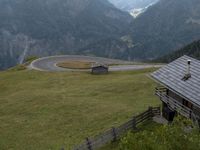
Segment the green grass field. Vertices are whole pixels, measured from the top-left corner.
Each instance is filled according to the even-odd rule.
[[[69,72],[61,73],[54,73],[31,71],[26,70],[22,71],[14,71],[0,72],[0,150],[59,150],[63,146],[66,150],[71,149],[73,145],[78,144],[88,136],[93,136],[114,126],[118,126],[131,118],[132,115],[139,113],[145,110],[150,106],[159,105],[159,101],[154,95],[154,87],[157,85],[145,75],[154,69],[146,69],[148,70],[123,72],[117,72],[106,75],[95,76],[88,73]]]

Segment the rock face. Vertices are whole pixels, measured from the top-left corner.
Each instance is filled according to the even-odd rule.
[[[199,0],[160,0],[158,3],[151,7],[145,12],[137,18],[133,22],[129,31],[135,46],[132,50],[130,55],[142,59],[153,59],[160,56],[164,55],[170,52],[180,48],[189,43],[196,40],[200,39],[200,5]]]
[[[25,57],[29,55],[34,55],[41,56],[61,54],[77,54],[96,55],[110,57],[119,57],[123,55],[122,52],[127,50],[127,43],[122,41],[119,45],[117,42],[125,29],[129,26],[132,19],[128,13],[120,11],[106,0],[0,0],[0,20],[4,20],[0,22],[0,67],[1,69],[9,67],[18,63],[22,63]],[[112,50],[118,53],[111,53]],[[95,44],[95,50],[93,48]]]

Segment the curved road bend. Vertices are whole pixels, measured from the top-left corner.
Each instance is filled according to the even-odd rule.
[[[98,57],[81,56],[73,55],[63,55],[61,56],[53,56],[41,58],[34,61],[30,64],[29,68],[41,71],[59,72],[62,71],[88,71],[90,70],[80,69],[70,69],[62,68],[55,65],[58,64],[58,63],[66,61],[89,61],[101,63],[106,64],[119,64],[121,65],[111,66],[109,67],[109,71],[123,71],[134,70],[138,70],[142,69],[155,67],[157,68],[163,66],[161,65],[152,65],[148,64],[140,65],[130,65],[131,62],[121,60],[104,58]]]

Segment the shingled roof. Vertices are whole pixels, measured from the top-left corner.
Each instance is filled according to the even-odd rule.
[[[183,56],[158,70],[151,74],[152,77],[166,87],[174,91],[181,96],[190,101],[196,104],[200,105],[200,61],[195,59],[188,56]],[[191,60],[191,78],[185,81],[182,80],[186,72],[188,66],[187,65],[187,61],[190,60]]]

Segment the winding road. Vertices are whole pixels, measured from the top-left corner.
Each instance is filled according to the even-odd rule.
[[[98,57],[83,56],[73,55],[62,55],[60,56],[56,56],[44,57],[36,60],[32,62],[29,66],[30,69],[32,69],[40,71],[60,72],[65,71],[90,71],[87,69],[70,69],[58,67],[57,64],[62,62],[69,61],[85,61],[96,62],[109,65],[110,64],[119,64],[113,66],[113,65],[109,67],[109,71],[123,71],[134,70],[138,70],[142,69],[155,67],[158,68],[162,66],[162,65],[143,64],[139,65],[134,65],[133,62],[125,61],[121,60],[104,58]]]

